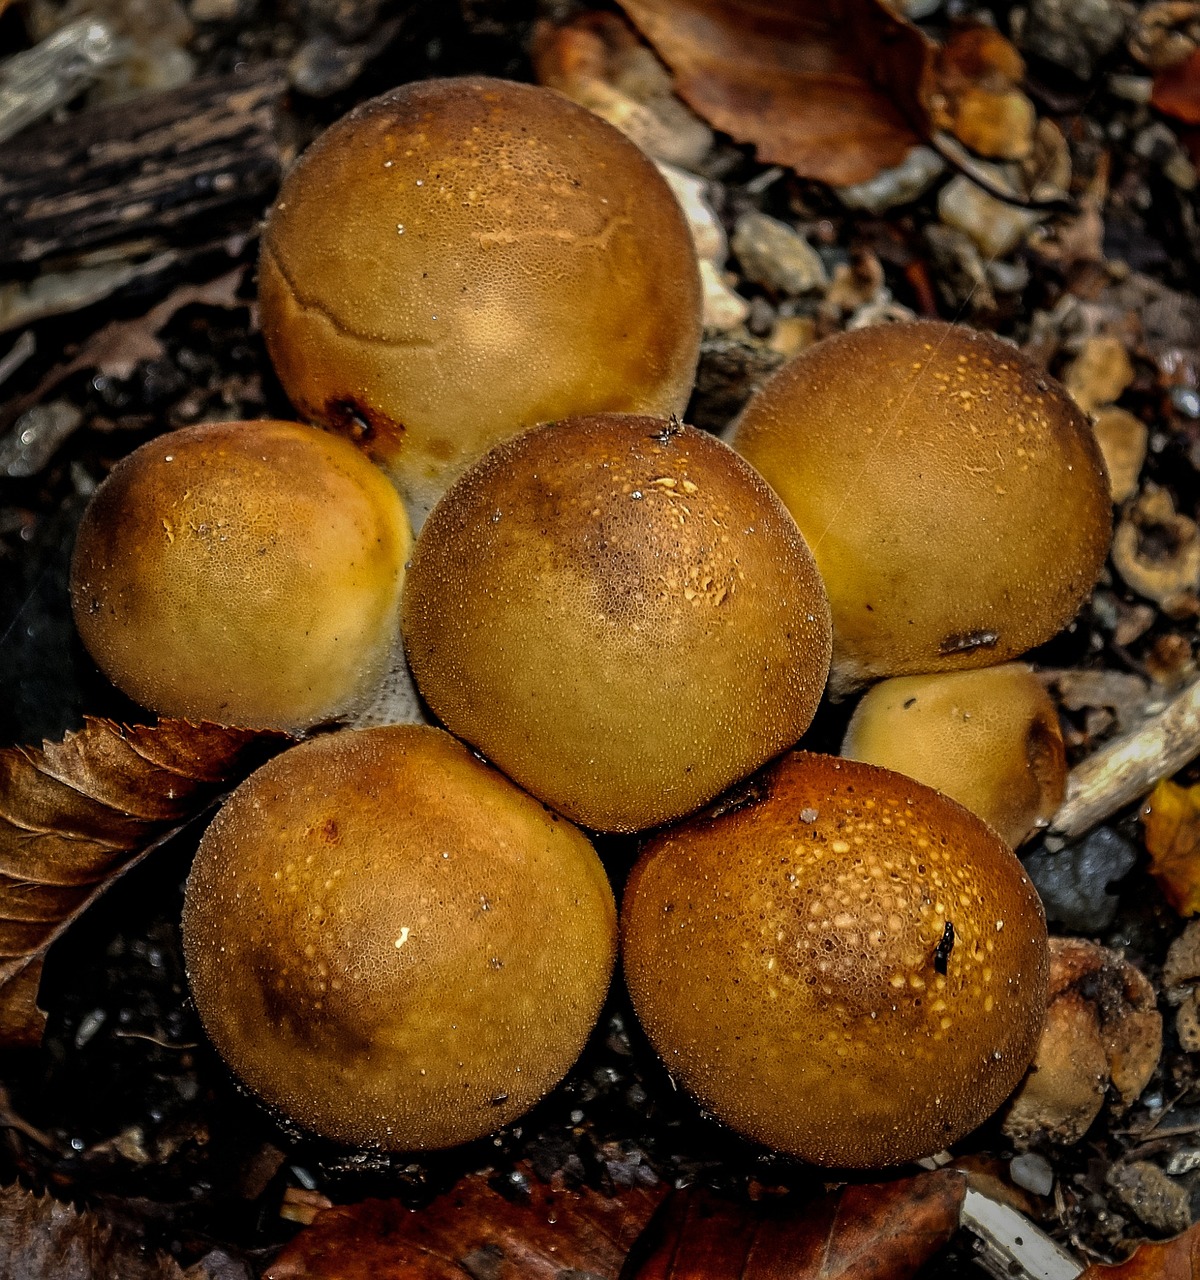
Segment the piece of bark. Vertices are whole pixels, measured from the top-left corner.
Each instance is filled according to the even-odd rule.
[[[43,124],[20,135],[0,151],[0,268],[59,258],[103,245],[124,242],[186,238],[187,229],[202,219],[206,237],[211,235],[213,215],[241,205],[264,204],[277,188],[282,162],[276,122],[286,80],[278,66],[266,65],[251,73],[200,79],[181,89],[141,96],[135,103],[88,111],[59,124]]]

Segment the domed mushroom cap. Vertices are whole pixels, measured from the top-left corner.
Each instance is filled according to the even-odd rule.
[[[974,671],[896,678],[879,683],[863,696],[851,720],[841,749],[844,756],[899,772],[947,794],[990,824],[1014,849],[1054,816],[1064,797],[1067,772],[1065,748],[1054,702],[1029,667],[1016,663]]]
[[[383,676],[398,641],[400,592],[412,537],[402,502],[384,475],[344,440],[293,422],[206,423],[151,440],[120,461],[94,495],[80,526],[72,567],[72,601],[76,624],[87,648],[109,678],[131,697],[163,714],[249,727],[301,729],[359,708]]]
[[[725,445],[693,428],[637,416],[601,415],[544,426],[498,447],[460,479],[431,514],[414,551],[402,607],[405,644],[418,687],[438,716],[526,788],[577,822],[602,830],[638,830],[688,813],[798,739],[814,714],[828,669],[829,612],[811,554],[784,507],[756,474]]]
[[[595,411],[682,412],[690,392],[699,349],[701,292],[694,246],[677,201],[651,162],[614,127],[553,91],[480,76],[411,83],[361,105],[319,137],[289,174],[265,229],[260,274],[261,325],[280,380],[301,413],[316,422],[362,434],[367,451],[394,475],[411,504],[425,510],[459,473],[498,441],[543,421]]]
[[[950,1144],[988,1117],[1016,1085],[1034,1053],[1045,1007],[1048,969],[1046,929],[1040,900],[1013,853],[977,817],[927,787],[867,764],[796,752],[753,782],[737,807],[682,824],[653,838],[635,867],[626,890],[622,920],[624,968],[637,1014],[668,1069],[719,1119],[754,1139],[812,1162],[829,1166],[876,1167],[918,1158]]]
[[[1088,420],[1060,386],[1009,345],[987,335],[936,321],[877,326],[837,335],[805,351],[776,374],[747,405],[730,440],[779,493],[813,549],[830,597],[834,621],[833,686],[841,691],[880,677],[993,665],[1049,639],[1073,617],[1101,571],[1109,543],[1112,515],[1103,463]]]
[[[228,1065],[255,1093],[305,1127],[336,1141],[394,1149],[440,1148],[477,1138],[519,1117],[565,1074],[587,1039],[607,990],[615,953],[616,911],[603,867],[585,838],[438,729],[401,726],[318,737],[279,756],[240,786],[207,830],[188,880],[182,923],[188,976],[205,1028]]]

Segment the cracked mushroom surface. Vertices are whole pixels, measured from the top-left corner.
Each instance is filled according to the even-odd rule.
[[[894,770],[946,794],[982,818],[1014,849],[1050,821],[1064,798],[1067,773],[1066,754],[1056,708],[1046,689],[1027,665],[1015,663],[974,671],[894,678],[876,685],[863,696],[848,726],[841,750],[844,756]]]
[[[346,731],[308,741],[271,761],[238,788],[204,835],[185,890],[183,941],[191,990],[206,1030],[229,1067],[262,1099],[305,1127],[334,1141],[391,1149],[441,1148],[478,1138],[517,1118],[565,1075],[590,1033],[607,990],[616,948],[616,911],[607,878],[595,851],[579,831],[520,790],[443,731],[419,725]]]
[[[250,728],[304,729],[364,707],[383,678],[398,647],[400,593],[412,538],[404,507],[388,479],[349,443],[303,424],[268,421],[201,424],[159,436],[120,461],[97,490],[81,522],[72,564],[71,584],[74,619],[86,647],[109,678],[129,696],[162,714]]]
[[[498,446],[460,480],[434,509],[414,549],[402,606],[405,647],[420,690],[438,717],[531,792],[582,825],[612,832],[644,829],[689,813],[799,739],[815,713],[829,667],[829,608],[811,555],[788,512],[758,475],[724,444],[695,428],[634,415],[597,415],[544,426]]]
[[[753,396],[732,430],[731,443],[779,493],[811,546],[829,593],[834,622],[833,690],[842,692],[879,678],[994,665],[1048,640],[1072,619],[1095,583],[1107,553],[1111,528],[1110,496],[1102,459],[1088,419],[1059,385],[1014,348],[991,336],[941,321],[877,326],[839,334],[804,351]]]
[[[876,1168],[925,1156],[957,1140],[992,1114],[1017,1083],[1033,1055],[1045,1007],[1048,965],[1046,931],[1040,900],[1014,854],[985,824],[948,798],[893,772],[851,761],[796,751],[754,779],[734,799],[652,838],[631,874],[622,908],[624,970],[637,1014],[667,1068],[718,1118],[753,1139],[816,1164]]]
[[[261,323],[273,363],[293,403],[309,420],[350,433],[397,481],[412,509],[423,514],[461,471],[500,440],[539,423],[590,411],[681,413],[688,399],[699,353],[701,290],[692,238],[676,199],[654,165],[613,126],[552,90],[479,76],[410,83],[361,105],[329,129],[306,151],[287,178],[265,229],[260,269]]]

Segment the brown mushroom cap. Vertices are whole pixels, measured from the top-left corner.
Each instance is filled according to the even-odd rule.
[[[192,991],[207,1032],[231,1068],[253,1091],[301,1124],[336,1141],[394,1149],[438,1148],[472,1140],[516,1119],[558,1081],[578,1055],[597,1017],[612,971],[616,938],[615,906],[604,870],[587,840],[439,729],[398,726],[318,737],[277,757],[238,788],[206,832],[187,884],[183,921],[184,949]]]
[[[993,665],[1049,639],[1073,617],[1101,571],[1111,535],[1110,503],[1102,459],[1087,419],[1060,386],[1013,348],[988,335],[937,321],[877,326],[837,335],[805,351],[776,374],[745,408],[731,441],[779,493],[811,545],[829,593],[834,621],[833,686],[841,691],[879,677]]]
[[[797,751],[766,772],[731,811],[698,817],[654,837],[634,869],[625,893],[622,922],[624,966],[636,1011],[667,1068],[718,1118],[756,1140],[818,1164],[875,1168],[924,1156],[956,1140],[990,1115],[1016,1085],[1034,1053],[1045,1007],[1048,969],[1046,928],[1039,898],[1014,855],[986,825],[948,798],[887,769]]]
[[[303,728],[357,709],[384,675],[398,640],[400,591],[412,538],[403,505],[387,478],[347,442],[298,423],[258,421],[194,426],[151,440],[120,461],[94,495],[81,523],[72,566],[72,599],[76,624],[89,651],[114,683],[136,700],[164,714],[250,727]]]
[[[433,511],[416,545],[403,602],[404,640],[420,691],[446,726],[481,749],[517,782],[576,821],[601,830],[637,830],[686,814],[797,740],[812,719],[826,677],[830,638],[827,603],[811,555],[783,506],[757,475],[724,444],[693,428],[637,416],[601,415],[544,426],[498,446],[459,481]]]
[[[1015,663],[981,670],[895,678],[875,686],[862,698],[849,724],[842,747],[843,756],[896,771],[941,791],[985,820],[1014,848],[1051,820],[1063,800],[1067,772],[1065,748],[1054,702],[1029,667]]]
[[[425,510],[464,468],[497,442],[524,428],[571,414],[604,411],[681,413],[690,392],[699,349],[701,292],[692,238],[676,200],[651,162],[613,126],[551,90],[481,76],[410,83],[359,106],[314,142],[288,176],[264,233],[260,277],[261,323],[277,373],[299,411],[316,423],[365,433],[364,446],[396,479],[412,504]]]

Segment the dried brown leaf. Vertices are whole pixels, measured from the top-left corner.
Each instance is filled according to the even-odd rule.
[[[1141,812],[1146,847],[1150,857],[1150,871],[1173,909],[1180,915],[1193,915],[1200,911],[1200,786],[1185,788],[1165,779],[1160,781],[1145,803]]]
[[[185,1280],[183,1270],[168,1256],[150,1253],[117,1237],[110,1226],[92,1213],[79,1211],[48,1196],[37,1196],[16,1185],[0,1189],[0,1280]]]
[[[1197,1280],[1200,1276],[1200,1223],[1167,1243],[1142,1243],[1125,1263],[1113,1266],[1092,1263],[1081,1275],[1078,1280]]]
[[[0,1044],[33,1044],[40,1038],[45,1019],[36,1002],[43,960],[49,947],[108,885],[200,811],[220,792],[237,782],[283,741],[283,735],[166,720],[154,726],[122,727],[108,720],[89,719],[83,729],[41,749],[14,747],[0,750]]]
[[[1200,124],[1200,49],[1196,49],[1184,61],[1159,70],[1154,78],[1151,105],[1164,114],[1192,125]]]
[[[760,160],[789,166],[799,174],[838,185],[862,182],[898,162],[929,130],[927,102],[932,76],[932,44],[911,24],[895,15],[881,0],[619,0],[623,8],[675,74],[675,90],[702,118],[742,142],[754,143]]]
[[[759,1204],[750,1210],[697,1189],[679,1194],[664,1208],[639,1250],[648,1246],[647,1253],[626,1280],[903,1280],[914,1275],[946,1243],[957,1228],[967,1181],[961,1172],[945,1170],[887,1183],[846,1187],[796,1210],[785,1201],[779,1205]]]
[[[421,1211],[412,1211],[397,1201],[377,1200],[327,1209],[285,1249],[265,1274],[264,1280],[462,1280],[468,1276],[499,1280],[562,1280],[562,1276],[578,1273],[599,1280],[616,1280],[624,1258],[665,1195],[665,1188],[634,1186],[613,1199],[586,1189],[577,1191],[556,1188],[528,1178],[529,1194],[513,1201],[492,1188],[484,1174],[472,1174]]]

